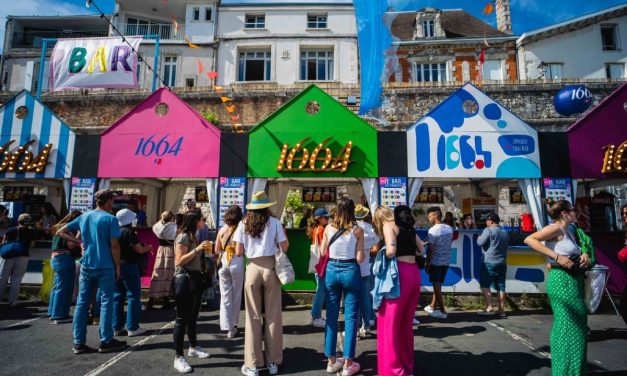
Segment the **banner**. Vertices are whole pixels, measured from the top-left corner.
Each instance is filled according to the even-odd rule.
[[[379,177],[380,191],[380,205],[387,206],[392,209],[401,205],[407,205],[407,177]]]
[[[108,37],[106,38],[74,39],[59,39],[55,45],[51,58],[50,71],[50,90],[54,91],[67,89],[88,88],[139,88],[137,71],[138,59],[137,54],[133,50],[137,51],[143,37],[125,37],[128,44],[120,37]]]
[[[96,182],[96,178],[80,178],[74,177],[71,181],[71,195],[69,209],[70,212],[76,210],[86,213],[94,208],[94,197]]]
[[[244,177],[220,177],[219,184],[219,227],[224,226],[224,215],[229,206],[236,205],[240,207],[244,211],[245,200],[246,178]]]

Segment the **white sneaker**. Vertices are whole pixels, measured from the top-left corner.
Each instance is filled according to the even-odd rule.
[[[342,371],[342,376],[351,376],[356,374],[360,369],[360,367],[359,363],[355,362],[354,362],[348,367],[344,367]]]
[[[249,368],[244,365],[243,365],[241,369],[241,373],[246,376],[258,376],[259,374],[257,368]]]
[[[330,374],[335,374],[342,369],[344,363],[344,359],[342,358],[336,358],[336,362],[332,365],[329,365],[327,361],[327,367],[326,372]]]
[[[321,328],[325,328],[326,326],[326,320],[323,318],[319,318],[315,319],[311,319],[313,320],[311,322],[314,327]]]
[[[192,367],[187,363],[185,358],[178,355],[175,359],[174,364],[174,368],[180,373],[188,373],[192,372]]]
[[[190,347],[188,351],[188,356],[193,357],[197,357],[202,359],[207,358],[210,356],[208,352],[205,351],[202,347],[198,346],[194,347]]]
[[[231,339],[235,337],[238,333],[238,329],[236,328],[232,328],[234,329],[230,329],[227,334],[227,338]]]
[[[278,372],[278,365],[275,363],[269,363],[267,367],[270,375],[276,375]]]
[[[133,337],[145,335],[146,331],[147,330],[140,327],[137,327],[139,328],[133,331],[129,330],[128,333],[128,337]]]
[[[359,330],[358,333],[358,337],[361,338],[366,338],[370,333],[370,329],[362,326]]]
[[[424,307],[424,311],[430,314],[434,312],[433,308],[429,305],[428,305]]]
[[[445,319],[449,316],[445,313],[441,312],[442,311],[438,309],[429,314],[431,315],[429,316],[440,319]]]
[[[416,318],[414,318],[413,323],[413,325],[417,325],[421,322]]]

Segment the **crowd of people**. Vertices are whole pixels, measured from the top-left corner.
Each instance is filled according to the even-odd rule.
[[[444,319],[448,317],[442,293],[450,263],[453,232],[452,220],[437,207],[427,209],[427,218],[431,226],[424,240],[415,234],[415,220],[409,206],[379,207],[372,214],[366,205],[356,205],[348,198],[341,198],[330,212],[323,208],[316,209],[307,222],[312,245],[309,272],[314,273],[317,287],[311,311],[310,325],[325,329],[321,346],[327,359],[326,372],[348,376],[357,374],[361,368],[356,359],[356,340],[370,336],[376,324],[378,375],[414,375],[414,328],[421,285],[421,268],[425,268],[433,289],[432,301],[423,308],[433,318]],[[288,252],[289,245],[285,229],[271,211],[272,205],[265,192],[254,192],[245,217],[238,206],[229,207],[213,244],[208,238],[208,230],[201,212],[189,201],[186,214],[163,213],[152,229],[159,242],[149,292],[148,309],[159,303],[166,309],[174,302],[176,317],[173,333],[175,355],[173,366],[181,374],[193,371],[185,356],[185,333],[188,340],[187,357],[208,358],[209,352],[198,345],[197,324],[204,291],[214,283],[212,261],[216,261],[220,292],[220,328],[229,339],[237,336],[242,296],[245,303],[244,358],[241,373],[247,376],[257,376],[264,366],[273,376],[283,362],[282,286],[275,270],[277,252]],[[4,213],[0,211],[0,226],[5,226],[3,243],[17,241],[24,245],[24,252],[17,257],[3,259],[0,274],[0,298],[10,278],[9,303],[16,303],[31,241],[47,234],[52,234],[51,265],[55,273],[48,314],[53,323],[73,322],[73,350],[75,354],[97,351],[86,344],[86,332],[90,314],[99,316],[100,353],[124,349],[127,343],[114,337],[143,335],[146,331],[140,325],[142,308],[141,293],[142,258],[154,249],[142,244],[131,226],[137,214],[127,208],[112,214],[114,193],[108,189],[95,193],[96,209],[88,213],[72,212],[57,222],[45,217],[37,228],[33,228],[29,214],[20,214],[16,227],[7,226]],[[586,353],[587,315],[583,293],[584,272],[596,262],[590,240],[576,225],[576,216],[570,202],[547,200],[547,212],[554,222],[524,240],[528,246],[551,259],[547,291],[555,319],[550,338],[553,375],[579,375],[587,368]],[[479,315],[505,317],[508,232],[499,226],[500,220],[496,213],[490,213],[477,243],[483,250],[479,283],[486,303]],[[73,318],[69,313],[75,291],[76,259],[80,261],[78,292]],[[472,215],[461,220],[461,227],[473,229]],[[497,304],[492,304],[491,289],[497,291]],[[339,317],[342,310],[344,319],[341,331]],[[626,205],[621,211],[627,224]],[[326,319],[321,313],[326,305]]]

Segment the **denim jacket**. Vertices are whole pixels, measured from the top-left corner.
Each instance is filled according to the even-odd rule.
[[[387,258],[385,252],[386,248],[384,247],[377,253],[373,267],[373,274],[375,278],[375,283],[373,291],[371,293],[373,297],[373,309],[377,311],[383,299],[392,299],[400,297],[400,284],[398,266],[396,257],[391,258]]]

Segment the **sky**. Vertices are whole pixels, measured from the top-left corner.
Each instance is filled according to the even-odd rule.
[[[556,23],[617,5],[627,3],[626,0],[511,0],[511,14],[514,33],[517,35]],[[89,9],[85,7],[85,0],[0,0],[3,4],[0,8],[0,20],[4,21],[7,15],[69,15],[88,14],[94,12],[93,6]],[[441,9],[447,9],[460,8],[493,25],[496,24],[495,15],[485,15],[481,13],[488,0],[389,0],[401,5],[407,9],[418,9],[428,6]],[[105,12],[112,12],[114,0],[92,0]],[[4,26],[3,23],[0,27],[0,41],[4,40]],[[160,4],[161,0],[153,0],[155,4]],[[0,44],[0,49],[4,48]]]

